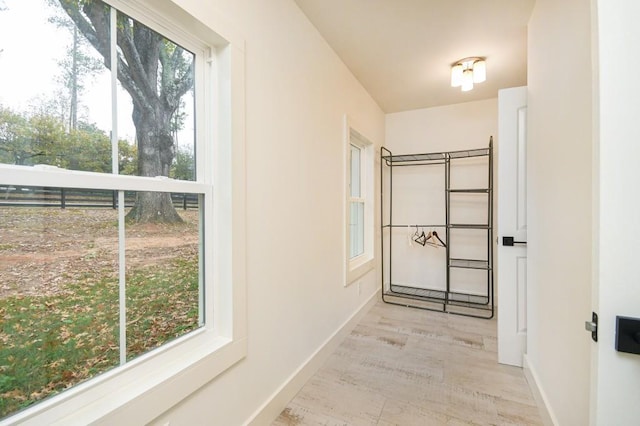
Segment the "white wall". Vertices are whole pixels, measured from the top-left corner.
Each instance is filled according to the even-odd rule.
[[[497,139],[497,98],[487,100],[414,110],[390,114],[386,116],[386,146],[396,153],[429,152],[437,152],[487,147],[490,135]]]
[[[597,65],[599,72],[599,99],[594,99],[599,110],[595,156],[596,164],[595,189],[599,196],[596,202],[596,234],[600,243],[596,259],[597,264],[594,300],[600,319],[599,344],[592,344],[594,351],[594,372],[592,408],[592,424],[603,425],[613,424],[626,425],[637,424],[640,417],[640,356],[615,351],[615,319],[616,315],[640,317],[640,287],[637,269],[640,235],[638,184],[640,180],[640,170],[637,160],[640,156],[640,129],[637,124],[640,113],[640,82],[627,78],[627,69],[640,69],[640,57],[634,54],[640,44],[640,29],[637,24],[637,18],[640,14],[640,3],[635,0],[597,0]]]
[[[537,0],[529,24],[528,65],[528,281],[528,325],[527,360],[552,417],[560,425],[588,425],[589,409],[590,335],[584,331],[584,322],[591,317],[592,219],[592,141],[591,114],[592,96],[590,30],[590,0]]]
[[[480,101],[388,114],[386,118],[386,146],[394,155],[451,151],[488,147],[490,137],[494,136],[494,153],[497,153],[497,99]],[[393,224],[445,224],[444,165],[414,167],[395,167],[393,174]],[[395,228],[391,240],[393,255],[393,283],[427,289],[444,290],[446,286],[446,250],[415,244],[409,246],[410,234],[416,230]],[[487,186],[487,158],[462,160],[451,167],[451,186],[459,188],[478,188]],[[478,223],[486,220],[486,194],[457,196],[452,194],[451,207],[451,220],[460,223]],[[486,231],[467,231],[451,230],[451,256],[462,258],[486,258]],[[470,294],[484,294],[486,290],[486,271],[457,269],[452,272],[451,281],[452,291]],[[425,232],[435,229],[443,239],[446,232],[444,228],[424,228]],[[388,201],[388,169],[385,169],[385,194]],[[388,231],[385,231],[385,256],[389,249]],[[384,224],[388,223],[388,203],[385,203],[385,215]],[[386,265],[385,283],[389,282],[388,269]]]
[[[357,286],[343,287],[344,216],[343,143],[343,117],[346,113],[361,127],[357,130],[379,146],[384,141],[384,114],[308,21],[292,0],[231,0],[204,2],[197,0],[174,0],[215,30],[215,14],[222,14],[246,41],[246,118],[248,357],[156,420],[157,424],[195,424],[237,425],[245,423],[330,336],[378,290],[378,271],[372,271],[362,279],[360,295]]]

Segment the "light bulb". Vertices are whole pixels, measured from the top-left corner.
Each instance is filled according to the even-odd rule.
[[[463,77],[463,67],[461,64],[457,64],[451,68],[451,86],[454,87],[458,87],[462,85]]]
[[[473,82],[476,83],[480,83],[485,81],[486,79],[486,62],[483,60],[479,60],[473,63]]]
[[[469,91],[473,89],[473,73],[471,69],[467,69],[463,71],[462,80],[461,90],[464,91]]]

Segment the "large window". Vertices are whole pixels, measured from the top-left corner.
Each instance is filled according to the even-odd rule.
[[[347,248],[346,271],[346,284],[350,283],[373,268],[373,263],[373,165],[373,144],[360,133],[350,126],[348,121],[346,122],[347,168],[346,174],[347,180],[347,230],[346,234]]]
[[[120,397],[109,394],[107,381],[138,382],[136,391],[123,392],[123,401],[133,401],[155,384],[138,378],[172,362],[181,353],[184,364],[212,353],[219,346],[213,339],[233,335],[233,313],[216,311],[212,296],[215,286],[212,264],[218,262],[222,271],[229,270],[229,259],[213,259],[213,248],[230,243],[229,235],[215,236],[213,180],[218,176],[231,175],[231,170],[216,170],[212,157],[222,142],[215,135],[230,126],[220,118],[217,130],[200,118],[211,117],[216,109],[230,113],[215,95],[216,64],[215,47],[178,29],[171,21],[130,1],[4,0],[0,12],[0,188],[0,420],[17,413],[24,419],[39,415],[37,403],[47,400],[46,409],[56,405],[60,414],[78,411],[73,399],[92,401]],[[221,206],[220,219],[228,218],[232,206]],[[173,371],[166,368],[156,379]],[[207,349],[195,350],[207,341]]]

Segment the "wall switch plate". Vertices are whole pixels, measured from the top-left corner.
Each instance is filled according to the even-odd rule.
[[[640,354],[640,318],[636,318],[617,316],[616,319],[616,351],[636,354]]]

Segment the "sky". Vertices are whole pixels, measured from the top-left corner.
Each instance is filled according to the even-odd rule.
[[[52,97],[60,86],[55,80],[63,72],[56,62],[65,56],[65,47],[70,45],[71,36],[57,29],[55,25],[47,21],[54,13],[54,9],[48,6],[46,0],[4,0],[0,4],[5,6],[6,10],[0,12],[0,96],[0,104],[22,112],[28,110],[34,99]],[[97,124],[99,128],[108,132],[111,128],[110,78],[107,69],[97,77],[85,82],[87,89],[81,99],[81,108],[86,107],[81,113],[87,112],[89,121]],[[119,95],[119,137],[133,141],[135,133],[131,119],[131,107],[128,93],[121,91]]]
[[[57,62],[65,56],[67,47],[71,45],[71,35],[47,20],[56,13],[46,0],[0,0],[0,105],[22,112],[28,111],[36,98],[49,98],[55,96],[55,91],[63,86],[55,80],[63,73]],[[97,76],[86,80],[85,85],[86,89],[80,100],[79,118],[87,115],[88,121],[94,123],[108,134],[111,129],[111,112],[110,73],[106,68]],[[135,130],[131,117],[132,107],[130,96],[122,89],[118,90],[118,130],[119,138],[134,142]],[[179,136],[183,140],[192,140],[192,128],[183,130],[185,136]],[[95,52],[96,57],[103,60],[90,46],[89,51]]]

